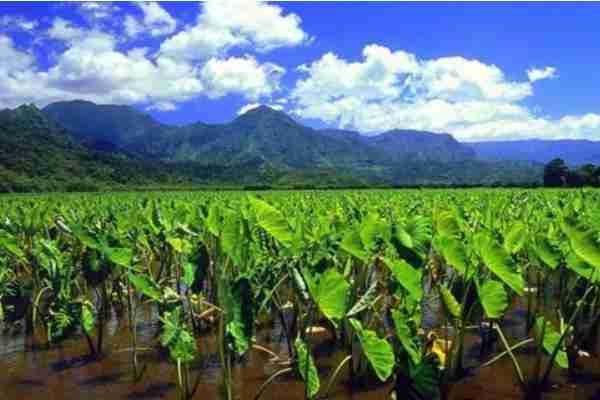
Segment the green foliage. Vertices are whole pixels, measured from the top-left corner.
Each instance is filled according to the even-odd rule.
[[[155,301],[160,301],[162,295],[156,284],[150,279],[144,276],[137,275],[132,272],[128,273],[128,278],[131,283],[138,291],[142,293],[149,298]]]
[[[299,337],[295,341],[294,346],[297,357],[297,369],[304,382],[308,389],[307,392],[309,398],[314,398],[318,392],[320,387],[320,382],[317,370],[312,356],[309,352],[305,342]]]
[[[476,245],[484,263],[500,280],[520,295],[524,293],[525,283],[523,277],[510,255],[488,234],[482,232],[477,235],[475,239]]]
[[[385,339],[380,339],[374,331],[363,328],[361,322],[355,319],[351,319],[349,320],[357,335],[361,344],[361,348],[379,379],[382,381],[386,381],[392,374],[395,364],[395,359],[392,347]]]
[[[548,354],[552,354],[559,346],[559,342],[562,334],[555,329],[550,322],[543,317],[538,317],[536,320],[535,329],[536,333],[542,340],[543,348]],[[555,362],[560,368],[568,368],[569,364],[568,357],[565,350],[564,343],[563,343],[558,350]]]
[[[422,276],[421,271],[417,270],[411,266],[404,260],[398,260],[386,259],[385,264],[390,270],[395,280],[410,294],[417,299],[421,298],[423,292],[421,282]]]
[[[315,276],[305,275],[309,291],[313,299],[325,316],[331,320],[336,321],[340,320],[346,315],[348,298],[350,291],[350,286],[344,278],[344,276],[334,269],[328,269],[322,274]]]
[[[508,295],[504,287],[499,281],[489,280],[478,286],[479,299],[484,310],[486,317],[492,319],[500,319],[509,305]]]
[[[182,321],[181,308],[177,307],[172,311],[165,313],[161,320],[163,323],[160,339],[162,345],[169,348],[170,357],[175,361],[186,363],[193,361],[197,352],[197,348],[196,341],[193,336],[186,328]]]

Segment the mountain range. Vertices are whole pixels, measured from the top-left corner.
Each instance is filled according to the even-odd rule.
[[[516,142],[489,143],[461,143],[448,134],[408,130],[393,130],[369,137],[353,131],[330,129],[315,129],[303,125],[284,113],[265,106],[257,107],[224,124],[207,124],[199,122],[182,126],[166,125],[132,107],[117,105],[99,105],[86,101],[77,100],[50,104],[41,110],[30,104],[0,112],[0,179],[4,179],[0,190],[69,190],[122,187],[149,187],[197,186],[246,187],[250,186],[301,187],[532,184],[540,184],[542,175],[542,163],[562,154],[562,146],[554,147],[545,141],[534,142],[548,149],[544,153],[532,151]],[[566,162],[600,160],[600,152],[593,153],[588,145]]]
[[[473,150],[478,158],[486,160],[525,160],[540,163],[547,163],[555,158],[562,158],[569,166],[579,166],[587,164],[600,164],[600,141],[567,139],[569,140],[551,140],[529,139],[530,140],[496,141],[465,143],[465,145]]]

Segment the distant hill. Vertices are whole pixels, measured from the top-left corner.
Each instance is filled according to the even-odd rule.
[[[364,136],[356,132],[331,129],[318,130],[303,125],[284,113],[264,106],[253,109],[226,124],[207,124],[200,122],[183,126],[172,126],[160,123],[148,115],[128,106],[100,105],[84,101],[71,101],[51,104],[41,111],[31,105],[0,112],[0,177],[4,180],[0,190],[76,190],[122,187],[180,185],[232,187],[347,187],[362,186],[540,184],[542,165],[526,162],[478,160],[472,148],[458,142],[451,135],[414,131],[391,131],[375,136]]]
[[[408,159],[414,161],[422,161],[435,160],[441,162],[457,162],[474,159],[476,154],[472,149],[458,142],[455,138],[448,134],[444,134],[410,130],[393,130],[368,138],[368,143],[385,153],[388,157],[395,158]]]
[[[174,185],[189,181],[176,174],[169,173],[162,165],[153,163],[118,152],[111,148],[109,152],[93,150],[78,141],[60,125],[32,105],[24,105],[12,110],[0,110],[0,191],[41,191],[64,190],[94,190],[104,188],[143,186],[155,184]]]
[[[477,158],[484,160],[509,160],[513,161],[517,160],[541,163],[546,163],[555,158],[562,158],[568,165],[577,166],[589,163],[596,164],[600,164],[600,141],[578,140],[548,140],[530,139],[532,140],[499,141],[468,143],[463,143],[475,151]]]
[[[102,143],[111,142],[117,148],[136,153],[146,157],[156,158],[167,161],[193,161],[207,164],[230,165],[258,159],[278,165],[293,168],[333,167],[343,165],[355,166],[411,160],[459,161],[474,158],[473,152],[448,135],[411,131],[391,131],[375,137],[365,137],[356,132],[328,130],[317,130],[301,125],[285,113],[263,106],[250,110],[227,124],[209,124],[197,123],[179,127],[163,125],[149,116],[127,106],[100,105],[82,101],[52,103],[44,109],[45,113],[83,140]]]

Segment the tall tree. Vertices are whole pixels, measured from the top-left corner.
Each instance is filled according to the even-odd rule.
[[[569,174],[569,168],[561,158],[557,158],[550,161],[549,163],[545,165],[544,172],[544,185],[551,187],[558,187],[566,185]]]

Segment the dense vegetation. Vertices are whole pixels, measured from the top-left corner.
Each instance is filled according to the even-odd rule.
[[[42,111],[33,106],[22,106],[14,110],[0,111],[0,191],[26,192],[35,191],[78,191],[202,187],[238,188],[251,187],[298,188],[379,187],[411,186],[540,185],[542,181],[542,166],[524,162],[489,162],[475,159],[471,150],[447,135],[409,131],[393,131],[369,138],[354,132],[331,130],[316,130],[300,125],[284,113],[263,107],[250,111],[227,124],[213,125],[198,123],[182,127],[166,126],[127,106],[100,106],[87,102],[78,101],[52,104]]]
[[[132,380],[144,379],[136,336],[136,313],[143,304],[156,310],[160,323],[156,347],[167,351],[176,371],[179,398],[194,397],[196,377],[204,371],[192,368],[203,350],[206,332],[216,332],[224,398],[234,399],[234,366],[251,352],[270,353],[276,370],[257,394],[257,399],[283,374],[305,383],[305,398],[327,397],[332,383],[346,378],[355,383],[371,376],[389,384],[398,399],[441,399],[474,367],[465,365],[465,335],[472,330],[481,336],[481,359],[475,370],[509,358],[514,368],[514,379],[526,399],[538,399],[552,388],[551,371],[561,369],[573,377],[580,373],[576,361],[586,353],[595,353],[600,324],[600,192],[589,190],[496,190],[451,190],[300,192],[205,192],[89,195],[0,196],[0,318],[8,327],[24,320],[27,332],[38,330],[53,345],[80,333],[87,342],[91,357],[110,356],[105,341],[106,319],[113,312],[129,323]],[[313,351],[314,334],[323,329],[346,355],[337,368],[324,374]],[[257,327],[280,323],[287,350],[277,355],[256,340]],[[505,314],[516,304],[527,304],[526,327],[516,335],[508,335]],[[523,368],[524,354],[533,355],[535,368]]]
[[[544,186],[553,187],[581,187],[585,186],[592,187],[596,187],[600,186],[600,164],[599,166],[592,164],[585,164],[573,169],[572,169],[561,159],[557,158],[549,162],[544,169]]]

